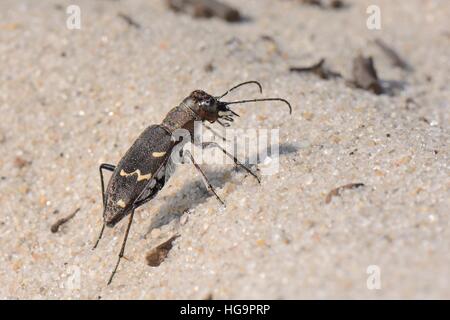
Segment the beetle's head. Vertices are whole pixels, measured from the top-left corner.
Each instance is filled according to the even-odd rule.
[[[196,90],[191,93],[187,99],[190,103],[189,105],[192,110],[203,120],[208,121],[212,123],[218,120],[221,116],[220,114],[226,111],[227,107],[225,103],[218,100],[218,98],[211,95],[201,90]]]
[[[194,90],[183,102],[190,107],[203,121],[208,121],[211,123],[216,122],[226,127],[230,126],[229,122],[234,122],[233,116],[240,116],[230,109],[229,105],[233,104],[264,101],[281,101],[287,104],[292,114],[292,108],[288,101],[280,98],[272,98],[258,99],[244,100],[228,102],[220,101],[220,99],[227,95],[230,92],[241,86],[248,84],[256,84],[259,88],[259,89],[262,94],[262,86],[256,81],[249,81],[238,84],[220,96],[213,96],[201,90]],[[228,122],[223,122],[222,120],[226,121]]]

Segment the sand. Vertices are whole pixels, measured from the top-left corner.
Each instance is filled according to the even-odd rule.
[[[0,2],[0,153],[0,297],[6,299],[139,299],[338,298],[450,298],[449,263],[450,164],[449,160],[450,6],[449,1],[345,1],[351,5],[341,10],[323,10],[293,1],[257,0],[226,0],[247,17],[244,23],[230,24],[218,19],[198,20],[169,12],[162,1],[22,1],[4,0]],[[294,109],[290,117],[285,107],[273,102],[233,107],[240,115],[233,127],[279,129],[280,164],[278,173],[263,177],[260,185],[243,171],[234,169],[232,165],[205,165],[205,172],[227,205],[224,209],[205,188],[200,176],[191,165],[181,165],[158,197],[137,210],[124,259],[112,284],[106,287],[126,226],[125,219],[113,229],[107,229],[98,249],[91,250],[102,223],[102,208],[98,167],[101,162],[116,163],[143,129],[157,122],[195,88],[219,95],[231,86],[245,80],[258,80],[264,85],[264,95],[288,98]],[[373,56],[380,79],[403,85],[391,97],[349,87],[344,79],[323,80],[314,75],[289,73],[289,67],[308,65],[326,57],[328,66],[350,80],[352,59],[359,53]],[[396,49],[414,68],[413,73],[396,68],[372,41],[379,37]],[[160,267],[147,266],[145,256],[149,251],[175,234],[180,234]],[[81,30],[67,30],[65,6],[75,3],[81,7]],[[366,29],[366,7],[375,3],[381,7],[382,30]],[[325,198],[332,189],[350,183],[364,183],[364,187],[344,191],[326,204]],[[255,88],[247,86],[228,99],[260,97]],[[79,208],[77,215],[52,234],[51,225]],[[142,28],[132,27],[117,15],[120,11],[132,17]],[[379,286],[372,287],[368,272],[379,271]]]

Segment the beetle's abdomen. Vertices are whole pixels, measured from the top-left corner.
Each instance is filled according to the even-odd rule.
[[[158,180],[162,177],[156,177],[157,173],[165,163],[171,152],[173,145],[170,134],[165,129],[158,125],[153,125],[144,130],[144,131],[133,144],[125,154],[118,164],[111,178],[106,191],[106,206],[104,216],[105,221],[107,225],[112,226],[128,214],[144,189],[151,195],[151,186],[158,187]]]

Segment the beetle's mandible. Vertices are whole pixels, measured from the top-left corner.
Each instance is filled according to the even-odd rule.
[[[116,272],[124,252],[125,247],[135,210],[139,207],[153,198],[163,187],[168,178],[166,174],[166,168],[169,164],[171,153],[179,142],[172,139],[172,133],[178,129],[186,129],[194,140],[194,122],[199,121],[212,123],[216,122],[227,128],[238,114],[230,109],[228,105],[264,101],[278,101],[285,102],[292,114],[292,107],[287,100],[280,98],[271,98],[255,99],[225,102],[219,100],[230,92],[244,85],[251,84],[256,84],[262,94],[262,86],[256,81],[247,81],[233,87],[220,96],[213,96],[201,90],[195,90],[177,106],[169,111],[162,123],[158,125],[152,125],[145,129],[125,154],[116,166],[109,164],[101,164],[99,168],[101,181],[103,208],[103,217],[104,221],[101,231],[93,249],[97,247],[106,226],[113,227],[126,216],[130,216],[117,262],[107,283],[110,284]],[[225,154],[233,159],[234,163],[244,169],[259,181],[258,177],[231,154],[214,142],[206,142],[201,144],[201,148],[217,147]],[[223,205],[223,202],[219,197],[203,172],[190,153],[185,151],[193,164],[203,177],[208,188]],[[105,192],[105,186],[103,176],[103,170],[113,171]],[[207,129],[213,130],[205,125]]]

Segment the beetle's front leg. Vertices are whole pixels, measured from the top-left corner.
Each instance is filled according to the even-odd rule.
[[[201,145],[202,149],[205,149],[215,147],[222,151],[226,156],[230,157],[234,161],[235,165],[241,167],[254,177],[258,182],[259,183],[261,183],[260,178],[254,173],[248,167],[241,163],[238,159],[223,148],[218,144],[215,142],[203,142]]]

